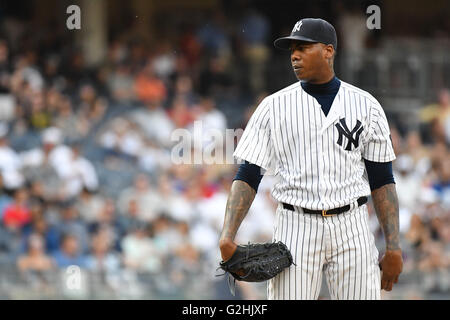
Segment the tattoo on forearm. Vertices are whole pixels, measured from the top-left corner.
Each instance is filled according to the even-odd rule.
[[[241,223],[245,217],[253,201],[256,194],[255,190],[251,187],[245,182],[240,180],[235,180],[232,185],[230,193],[227,202],[225,215],[223,228],[222,230],[221,239],[228,238],[233,240],[236,234]]]
[[[388,184],[372,191],[373,201],[378,220],[384,233],[386,244],[386,248],[389,250],[396,250],[400,249],[399,238],[399,208],[397,195],[395,187],[395,184]]]

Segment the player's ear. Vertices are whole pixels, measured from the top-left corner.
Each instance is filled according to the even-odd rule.
[[[334,55],[334,47],[331,45],[324,45],[324,55],[325,59],[332,59]]]

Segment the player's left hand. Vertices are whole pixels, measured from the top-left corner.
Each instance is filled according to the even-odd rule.
[[[222,259],[224,261],[228,261],[233,255],[237,248],[237,244],[232,241],[231,239],[225,238],[224,239],[220,239],[219,243]]]
[[[387,250],[384,255],[380,262],[380,267],[382,271],[381,288],[387,291],[391,291],[394,283],[398,283],[398,277],[402,271],[403,265],[402,254],[401,250]]]

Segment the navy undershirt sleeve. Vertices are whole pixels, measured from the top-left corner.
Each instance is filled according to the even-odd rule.
[[[395,183],[392,170],[392,162],[388,162],[382,163],[369,161],[364,159],[366,169],[368,176],[371,191],[379,188],[386,184]]]
[[[264,175],[260,173],[262,172],[261,167],[258,166],[249,162],[245,161],[245,162],[241,164],[239,168],[233,181],[235,180],[239,180],[244,181],[248,184],[257,192],[258,187]]]

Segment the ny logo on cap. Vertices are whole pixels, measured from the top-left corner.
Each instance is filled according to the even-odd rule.
[[[340,125],[339,123],[335,125],[339,133],[339,135],[337,143],[338,145],[342,146],[343,142],[343,136],[345,136],[348,140],[347,146],[346,146],[345,150],[349,151],[352,149],[351,148],[352,143],[356,149],[357,148],[359,144],[359,137],[362,131],[363,131],[363,127],[360,121],[358,119],[354,128],[350,131],[347,126],[345,122],[345,117],[344,119],[340,119]],[[355,137],[352,136],[355,134]]]
[[[302,26],[302,21],[298,21],[294,26],[293,31],[292,29],[292,33],[299,31],[301,26]]]

